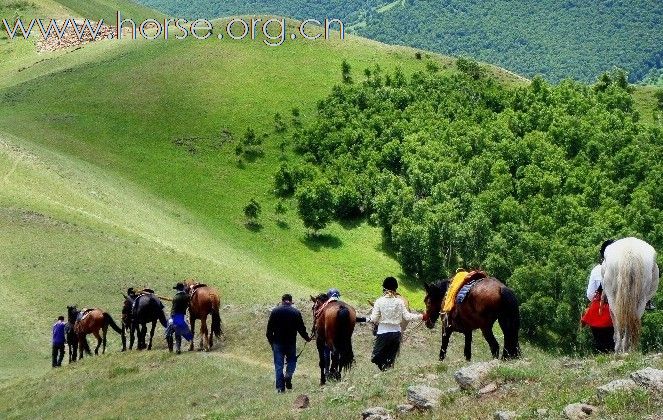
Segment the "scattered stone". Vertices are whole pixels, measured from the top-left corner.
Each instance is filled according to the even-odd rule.
[[[295,400],[294,399],[293,407],[300,410],[308,408],[310,405],[310,399],[308,395],[302,394],[297,396]]]
[[[618,379],[597,388],[597,395],[600,400],[604,399],[607,396],[616,392],[623,391],[629,391],[635,389],[638,385],[631,379]]]
[[[427,380],[432,381],[436,381],[438,379],[438,375],[434,374],[427,374],[426,377]]]
[[[497,359],[489,362],[481,362],[472,364],[462,368],[454,374],[454,378],[462,390],[477,390],[481,388],[482,383],[488,375],[492,369],[498,365]]]
[[[413,405],[409,404],[401,404],[397,406],[397,410],[401,413],[407,413],[412,411],[416,408]]]
[[[367,409],[362,412],[362,418],[365,420],[388,420],[392,419],[389,413],[385,408],[381,407],[373,407]]]
[[[663,391],[663,370],[648,367],[637,371],[630,374],[632,380],[644,387],[652,390]]]
[[[517,418],[517,414],[515,412],[511,411],[496,411],[494,415],[494,419],[497,420],[513,420]]]
[[[573,420],[577,420],[586,418],[592,415],[596,412],[597,408],[591,405],[580,403],[568,404],[564,409],[563,413],[568,419]]]
[[[407,390],[407,399],[409,403],[420,409],[429,409],[437,407],[439,404],[439,400],[442,395],[442,391],[440,389],[422,385],[409,386]]]
[[[536,410],[536,414],[540,417],[547,417],[549,412],[549,410],[548,409],[540,408]]]
[[[497,390],[498,388],[497,384],[494,382],[493,382],[489,384],[480,389],[478,392],[479,395],[483,395],[491,393]]]

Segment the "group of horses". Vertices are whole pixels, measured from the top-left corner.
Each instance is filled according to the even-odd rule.
[[[615,330],[615,352],[627,352],[637,348],[645,305],[655,294],[659,283],[659,269],[656,263],[656,252],[648,243],[635,238],[627,238],[616,241],[607,247],[602,267],[603,277],[603,289],[608,301]],[[502,358],[507,359],[520,357],[519,339],[520,317],[518,301],[513,291],[496,278],[485,275],[470,288],[461,303],[456,304],[450,312],[444,314],[439,361],[444,360],[451,334],[456,331],[464,335],[464,355],[468,362],[471,358],[472,332],[477,329],[481,330],[493,357],[498,358],[500,347],[493,333],[493,324],[498,321],[504,337]],[[93,334],[97,339],[96,355],[101,345],[106,348],[106,334],[109,326],[122,336],[123,352],[127,348],[125,332],[130,334],[129,350],[133,348],[135,335],[138,340],[137,349],[150,349],[157,322],[167,326],[162,299],[152,293],[143,293],[135,299],[125,299],[122,314],[122,326],[118,326],[109,314],[99,309],[88,310],[84,314],[74,307],[68,307],[67,341],[69,345],[70,361],[76,360],[76,346],[82,359],[84,352],[91,353],[86,340],[86,334]],[[357,319],[356,309],[341,300],[329,302],[326,293],[312,298],[313,328],[320,361],[320,383],[324,385],[327,379],[339,379],[342,372],[350,368],[354,361],[352,337]],[[201,321],[200,349],[209,350],[213,343],[213,338],[221,335],[220,301],[218,292],[211,287],[188,280],[185,285],[190,297],[189,311],[192,331],[197,320]],[[451,278],[425,285],[426,326],[432,330],[440,317],[444,299],[451,282]],[[151,322],[149,342],[146,341],[147,326]],[[207,326],[207,315],[212,317],[211,330]],[[192,339],[189,350],[195,349]]]
[[[168,320],[164,312],[164,305],[162,301],[170,301],[171,299],[158,296],[151,289],[145,289],[133,297],[125,295],[122,307],[122,321],[119,327],[109,313],[97,308],[80,310],[75,306],[67,306],[66,344],[67,342],[70,363],[83,358],[85,353],[92,355],[91,350],[87,341],[87,335],[92,334],[97,340],[97,345],[94,351],[95,356],[101,347],[105,354],[107,333],[109,327],[120,335],[122,342],[122,351],[127,351],[127,343],[126,336],[129,335],[129,350],[133,349],[135,343],[138,350],[152,349],[153,339],[157,323],[161,324],[164,328],[168,328]],[[185,281],[185,292],[189,294],[189,312],[192,331],[195,335],[195,324],[198,319],[201,323],[199,348],[208,352],[213,345],[214,337],[221,338],[220,296],[217,290],[212,287],[202,284],[190,279]],[[149,340],[147,338],[148,324],[151,324]],[[208,329],[207,317],[211,316],[211,325]],[[192,338],[190,345],[190,350],[194,350],[194,342]]]
[[[655,295],[659,282],[659,269],[656,263],[657,252],[648,243],[636,238],[625,238],[616,241],[607,247],[602,265],[603,289],[608,301],[614,326],[615,352],[620,353],[636,350],[640,337],[642,316],[647,302]],[[520,357],[519,337],[520,321],[519,303],[513,291],[497,279],[486,275],[471,287],[461,303],[455,305],[449,313],[445,313],[442,325],[442,340],[439,355],[440,362],[445,358],[450,337],[454,331],[464,334],[464,357],[471,361],[472,332],[477,329],[481,330],[494,358],[499,358],[499,344],[493,333],[493,325],[497,321],[503,333],[504,339],[502,358],[508,359]],[[320,361],[320,383],[324,384],[327,378],[338,379],[343,371],[351,367],[354,359],[351,340],[356,321],[356,310],[341,300],[326,305],[327,296],[322,294],[313,298],[314,330]],[[441,314],[444,299],[451,282],[450,278],[425,285],[426,326],[432,330]],[[326,348],[332,353],[330,358],[324,358]]]

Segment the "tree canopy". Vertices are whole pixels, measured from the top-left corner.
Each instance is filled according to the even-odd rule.
[[[383,229],[386,246],[393,251],[406,273],[422,282],[450,276],[458,267],[483,268],[512,287],[520,298],[524,333],[531,340],[545,346],[561,342],[564,350],[572,350],[582,343],[577,323],[587,303],[584,291],[589,270],[597,263],[599,245],[606,239],[634,235],[646,240],[659,250],[663,245],[663,130],[640,124],[625,73],[617,71],[607,73],[591,86],[568,80],[554,86],[537,77],[527,87],[507,88],[485,75],[476,63],[465,62],[459,72],[448,74],[426,71],[407,77],[400,71],[387,75],[378,68],[371,69],[364,80],[336,86],[327,98],[319,102],[316,119],[291,133],[297,159],[283,164],[276,176],[276,192],[299,197],[301,216],[334,206],[333,214],[340,220],[364,216]],[[315,200],[311,191],[331,189],[334,199]],[[302,209],[303,198],[311,198]]]

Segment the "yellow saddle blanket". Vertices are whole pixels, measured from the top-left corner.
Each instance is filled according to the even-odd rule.
[[[456,273],[452,279],[445,295],[444,302],[441,312],[448,313],[453,309],[456,299],[457,294],[464,284],[466,278],[469,273],[463,270]]]

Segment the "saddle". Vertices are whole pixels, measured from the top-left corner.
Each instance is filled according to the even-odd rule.
[[[475,278],[464,284],[459,291],[456,297],[456,303],[457,305],[462,304],[465,299],[473,287],[485,277],[481,277],[479,278]]]
[[[471,286],[466,289],[460,302],[459,302],[457,298],[464,287],[472,282],[473,286],[475,282],[489,276],[484,272],[479,270],[475,270],[468,272],[462,270],[457,272],[451,281],[446,293],[444,300],[444,304],[442,312],[447,313],[451,312],[457,303],[461,303],[469,292]]]
[[[95,310],[95,308],[84,308],[78,313],[76,321],[81,321],[86,318],[91,311]]]

